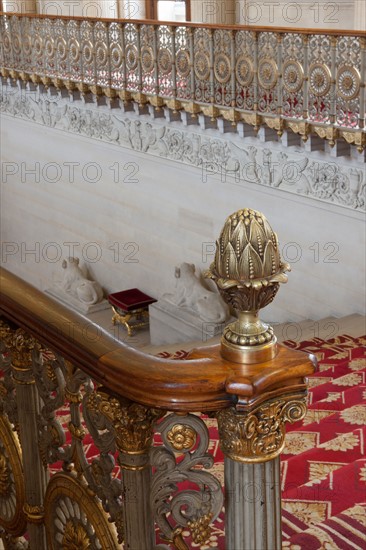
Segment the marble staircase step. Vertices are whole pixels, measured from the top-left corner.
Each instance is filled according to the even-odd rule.
[[[337,322],[339,326],[338,335],[342,334],[346,334],[354,337],[358,337],[366,335],[366,316],[359,314],[353,314],[337,319]]]
[[[299,342],[313,338],[328,339],[334,337],[338,334],[339,327],[337,318],[333,317],[328,317],[317,321],[310,319],[304,320],[300,322],[289,322],[276,325],[273,328],[279,342],[282,342],[286,340],[292,340]]]
[[[331,316],[318,320],[307,319],[300,322],[292,323],[290,322],[274,325],[274,331],[279,342],[286,340],[294,340],[298,342],[311,339],[315,337],[326,340],[344,334],[355,337],[366,335],[366,316],[359,314],[352,314],[347,316],[339,318]],[[174,353],[181,350],[187,351],[199,347],[220,343],[221,336],[216,336],[204,342],[200,341],[187,342],[176,344],[154,346],[150,345],[146,345],[141,348],[146,353],[155,355],[161,352],[165,352]]]

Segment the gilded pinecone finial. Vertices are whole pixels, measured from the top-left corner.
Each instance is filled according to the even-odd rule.
[[[273,231],[266,218],[262,213],[245,207],[227,218],[216,245],[215,259],[205,275],[214,281],[225,301],[238,312],[238,320],[225,328],[222,343],[222,352],[225,358],[239,362],[253,363],[273,358],[276,353],[276,340],[271,327],[261,322],[258,318],[258,310],[269,304],[274,298],[279,288],[279,283],[287,283],[287,277],[285,272],[290,270],[290,265],[281,261],[277,236]]]

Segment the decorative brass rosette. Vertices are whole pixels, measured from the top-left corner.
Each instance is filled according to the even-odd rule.
[[[14,52],[18,55],[21,53],[21,42],[20,38],[18,34],[15,34],[12,38],[12,47]]]
[[[230,78],[231,74],[231,65],[229,57],[225,53],[220,53],[215,56],[214,69],[215,76],[218,81],[223,84],[227,82]]]
[[[239,84],[244,87],[248,87],[252,83],[254,76],[253,64],[251,60],[245,55],[240,55],[236,62],[236,68],[235,70],[236,78]]]
[[[177,55],[176,58],[176,69],[179,76],[184,78],[188,76],[190,72],[191,67],[190,56],[188,51],[184,50],[180,50]]]
[[[273,59],[269,58],[263,58],[259,61],[258,68],[258,80],[261,87],[268,90],[273,88],[276,85],[278,77],[278,68],[276,63]]]
[[[43,41],[41,37],[37,36],[36,36],[33,43],[33,50],[35,54],[37,57],[41,57],[42,54],[43,56]]]
[[[321,97],[325,95],[329,92],[331,84],[331,74],[330,70],[327,65],[319,63],[313,63],[310,67],[309,72],[309,76],[310,92],[317,96]]]
[[[123,53],[121,48],[118,44],[114,44],[111,48],[110,58],[112,67],[117,68],[121,66],[123,58]]]
[[[108,60],[108,55],[106,45],[102,42],[97,42],[95,46],[95,55],[98,67],[102,66],[106,64]]]
[[[5,33],[3,37],[3,48],[5,53],[9,53],[11,50],[11,41],[9,33]]]
[[[354,67],[347,65],[343,65],[338,69],[337,76],[337,88],[338,92],[342,98],[349,101],[355,98],[359,94],[361,79],[359,71]]]
[[[152,48],[149,46],[143,46],[141,49],[141,65],[144,71],[149,72],[154,68],[154,57]]]
[[[283,66],[283,81],[285,89],[290,93],[294,93],[298,92],[301,88],[303,84],[304,78],[304,72],[301,64],[297,61],[291,59],[286,61]]]
[[[172,56],[170,51],[166,48],[161,48],[160,50],[159,48],[158,56],[157,56],[159,72],[162,74],[167,74],[171,71],[172,67]]]
[[[65,38],[59,37],[57,41],[56,47],[57,51],[58,59],[62,61],[66,59],[67,55],[67,50]]]
[[[70,57],[73,62],[78,62],[80,58],[80,47],[79,42],[75,39],[71,39],[69,43],[69,51]]]
[[[125,54],[126,60],[126,64],[128,69],[132,71],[136,69],[138,64],[138,52],[136,46],[132,45],[127,45]]]
[[[194,63],[194,68],[197,79],[202,80],[206,80],[209,78],[210,72],[210,63],[209,58],[207,54],[203,52],[197,52],[195,56]]]

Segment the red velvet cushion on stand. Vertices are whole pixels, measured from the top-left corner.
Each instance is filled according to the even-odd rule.
[[[126,312],[136,310],[136,309],[147,308],[151,304],[158,301],[144,293],[138,289],[134,288],[119,292],[108,295],[108,301],[114,306]]]

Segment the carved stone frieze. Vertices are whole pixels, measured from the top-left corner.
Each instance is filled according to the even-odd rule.
[[[271,460],[280,454],[284,446],[285,438],[285,426],[286,422],[292,423],[302,419],[306,412],[306,397],[302,395],[292,396],[280,398],[265,402],[249,412],[239,412],[233,407],[219,411],[217,415],[220,438],[220,446],[225,455],[235,461],[248,463],[263,462]]]
[[[362,159],[352,165],[333,160],[313,160],[311,156],[301,149],[285,150],[269,148],[268,144],[248,145],[237,136],[233,135],[226,139],[183,127],[165,125],[162,119],[153,121],[149,115],[129,114],[121,110],[75,100],[71,102],[59,92],[53,95],[40,87],[32,91],[24,88],[19,89],[3,82],[0,100],[0,110],[9,115],[75,134],[111,143],[140,152],[197,167],[202,173],[203,182],[210,178],[219,178],[224,183],[264,185],[361,211],[366,211],[365,191],[366,187],[366,176]],[[310,127],[307,123],[294,121],[287,124],[294,132],[298,133],[306,140],[312,130],[333,144],[339,138],[338,131],[331,127]],[[350,143],[354,143],[361,151],[365,144],[365,133],[359,132],[342,132],[343,138]],[[284,129],[282,119],[265,117],[265,122],[281,134]],[[241,113],[244,123],[260,125],[262,120],[255,121],[256,113]],[[202,108],[195,109],[187,103],[174,106],[190,112],[199,112]],[[352,171],[359,169],[358,183],[355,188]]]

